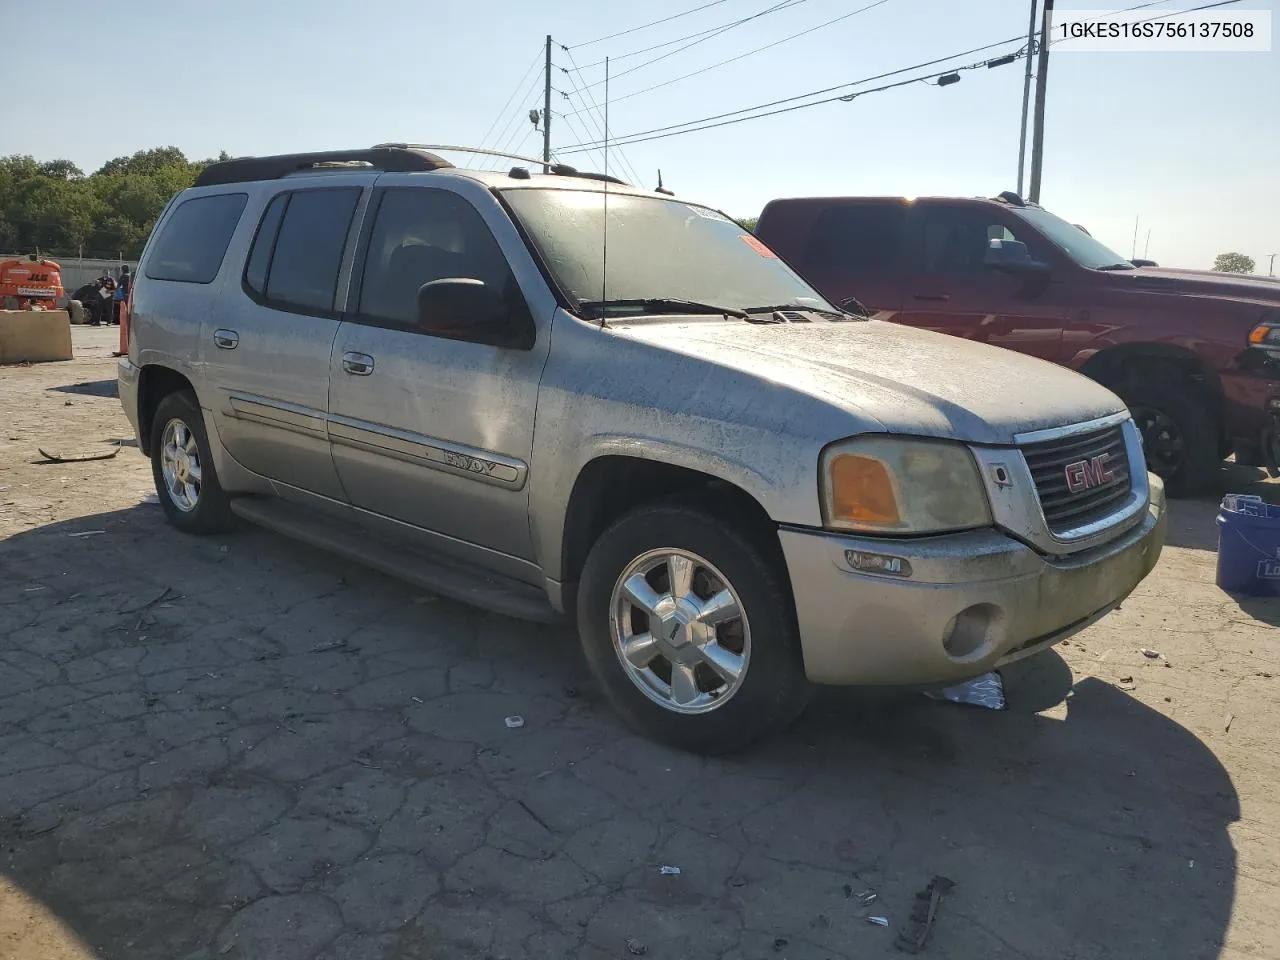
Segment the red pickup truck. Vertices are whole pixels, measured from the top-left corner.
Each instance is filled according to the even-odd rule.
[[[833,302],[853,299],[879,318],[967,337],[1064,364],[1108,386],[1129,404],[1144,440],[1149,467],[1164,478],[1171,495],[1192,495],[1209,487],[1223,459],[1234,452],[1238,462],[1259,465],[1272,438],[1268,403],[1280,386],[1280,282],[1265,278],[1136,266],[1079,228],[1010,192],[995,198],[806,198],[773,200],[763,210],[755,233]]]

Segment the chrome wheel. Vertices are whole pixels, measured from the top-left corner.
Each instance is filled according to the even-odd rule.
[[[610,623],[615,653],[629,679],[650,699],[672,712],[689,714],[706,713],[724,704],[740,689],[749,665],[751,642],[749,625],[737,592],[720,571],[695,553],[676,548],[662,548],[646,552],[626,566],[613,589],[610,607]]]
[[[195,510],[199,502],[202,474],[199,451],[194,434],[182,420],[174,418],[168,421],[163,431],[161,451],[162,473],[169,498],[175,507],[186,514]]]

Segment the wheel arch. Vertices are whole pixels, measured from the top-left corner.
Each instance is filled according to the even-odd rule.
[[[681,495],[696,499],[710,511],[730,522],[737,522],[755,532],[762,548],[780,560],[782,555],[774,523],[761,503],[742,487],[710,474],[684,466],[620,454],[602,454],[584,464],[576,477],[567,503],[562,532],[561,553],[557,573],[564,583],[574,583],[580,576],[588,554],[601,533],[618,518],[642,504]]]
[[[1165,378],[1171,373],[1189,383],[1220,424],[1224,402],[1224,389],[1217,370],[1195,351],[1177,344],[1147,342],[1121,344],[1105,348],[1092,355],[1079,367],[1079,372],[1112,389],[1117,385],[1146,377]]]
[[[151,430],[156,411],[164,398],[173,393],[185,390],[195,392],[191,381],[183,374],[173,368],[158,364],[150,364],[142,367],[139,375],[138,398],[138,429],[140,450],[145,455],[150,456],[152,439]]]

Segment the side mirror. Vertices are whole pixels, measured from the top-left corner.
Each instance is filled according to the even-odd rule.
[[[430,282],[419,288],[417,298],[417,322],[420,329],[441,335],[499,345],[509,333],[509,311],[500,293],[480,280],[467,278],[449,278]]]
[[[1014,240],[991,239],[984,260],[986,266],[994,269],[1012,273],[1042,273],[1047,271],[1048,265],[1032,259],[1027,244]]]

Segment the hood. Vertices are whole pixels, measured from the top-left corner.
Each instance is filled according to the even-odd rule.
[[[1217,272],[1157,267],[1145,267],[1130,271],[1116,271],[1110,275],[1125,289],[1256,302],[1260,304],[1280,304],[1280,279]]]
[[[621,335],[755,377],[825,400],[863,421],[850,432],[868,429],[997,445],[1010,444],[1017,433],[1087,421],[1123,410],[1125,405],[1108,390],[1069,369],[1006,350],[950,336],[884,322],[757,324],[742,322],[667,320],[609,327]]]

